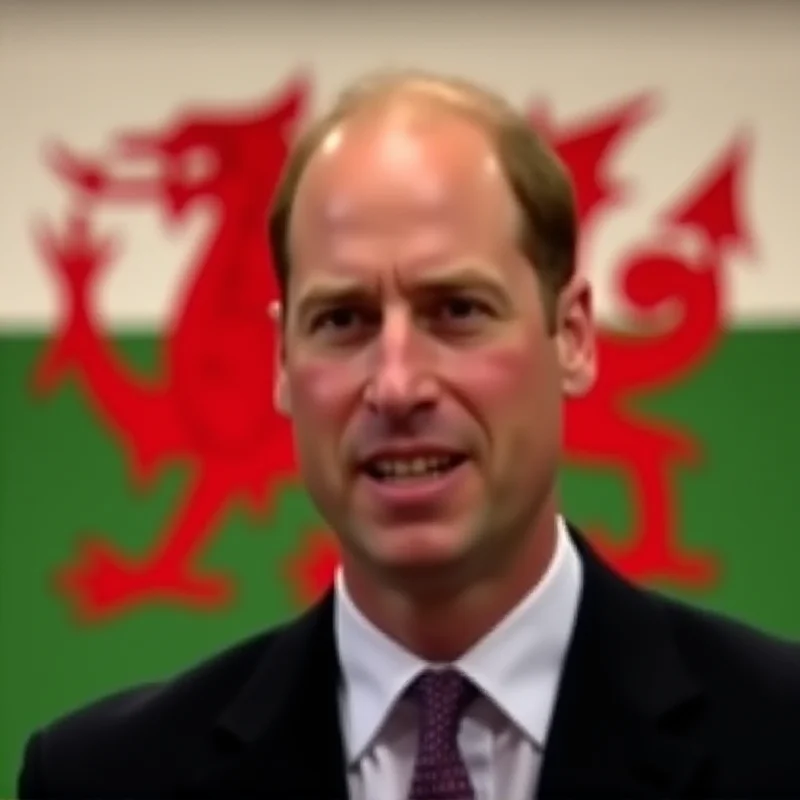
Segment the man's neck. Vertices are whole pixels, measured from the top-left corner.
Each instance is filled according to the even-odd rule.
[[[409,651],[430,662],[453,662],[469,650],[502,620],[541,580],[554,557],[557,540],[557,519],[554,512],[527,537],[522,547],[510,554],[502,570],[479,579],[464,577],[459,584],[436,592],[414,591],[404,586],[392,585],[372,574],[368,574],[357,565],[344,558],[343,569],[348,592],[355,605],[370,622]]]

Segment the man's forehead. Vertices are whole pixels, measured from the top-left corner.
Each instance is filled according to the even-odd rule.
[[[337,272],[341,267],[356,269],[356,281],[371,273],[371,280],[384,272],[382,264],[409,264],[424,268],[427,275],[462,272],[463,254],[474,253],[489,261],[497,259],[500,248],[516,240],[518,212],[488,135],[476,125],[450,112],[430,124],[402,111],[379,118],[349,121],[331,131],[321,142],[298,186],[289,232],[294,261],[291,280],[301,284],[313,273]],[[347,281],[343,274],[333,277],[337,285]]]
[[[407,240],[401,250],[438,250],[445,246],[442,241],[475,238],[478,230],[490,226],[505,228],[511,215],[516,230],[516,209],[513,196],[491,149],[474,147],[462,154],[453,152],[458,145],[447,139],[431,143],[425,133],[420,136],[400,129],[390,129],[373,141],[347,143],[335,131],[318,161],[309,165],[308,173],[299,185],[290,222],[289,239],[292,252],[302,260],[318,260],[320,247],[326,251],[326,258],[347,253],[346,261],[359,260],[362,243],[368,250],[381,235]],[[413,239],[407,236],[413,227]],[[437,244],[426,243],[432,237]]]
[[[377,116],[345,120],[328,132],[310,158],[298,188],[298,201],[302,202],[304,194],[328,192],[342,187],[364,185],[371,178],[375,181],[403,177],[413,172],[416,180],[427,174],[429,186],[419,188],[434,191],[436,182],[454,178],[479,178],[500,173],[496,152],[487,134],[476,124],[454,113],[439,112],[434,116],[415,107],[408,109],[402,106]]]

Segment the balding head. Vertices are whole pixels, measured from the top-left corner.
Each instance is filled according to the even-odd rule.
[[[572,188],[565,169],[526,120],[499,95],[466,80],[413,71],[374,74],[344,89],[330,111],[306,131],[293,151],[270,216],[269,234],[279,283],[285,296],[292,260],[291,223],[298,191],[308,168],[320,166],[329,154],[356,159],[359,147],[365,159],[367,137],[379,135],[384,157],[390,155],[401,172],[403,156],[398,147],[402,138],[386,132],[417,130],[461,131],[461,148],[481,142],[493,160],[485,162],[485,169],[499,168],[516,205],[519,247],[535,269],[545,289],[547,306],[574,273],[577,234],[576,213]],[[442,138],[442,147],[453,147],[455,140],[448,142],[446,136]]]
[[[399,268],[418,264],[429,264],[462,247],[494,251],[499,259],[501,243],[512,248],[518,239],[520,224],[518,209],[492,143],[485,131],[471,120],[439,106],[399,98],[391,104],[361,110],[331,129],[311,154],[296,187],[288,235],[288,247],[295,265],[287,277],[287,287],[297,285],[296,265],[332,261],[343,266],[390,260],[385,266]],[[382,243],[380,260],[374,254],[379,238]],[[366,253],[368,238],[372,244],[372,254]],[[444,242],[445,237],[459,241]]]

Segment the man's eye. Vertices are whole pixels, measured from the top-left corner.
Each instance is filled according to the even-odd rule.
[[[357,320],[357,315],[354,309],[350,308],[335,308],[318,315],[316,327],[322,327],[345,328],[349,325],[352,325]]]
[[[473,298],[465,297],[453,297],[442,302],[437,310],[439,317],[446,321],[470,321],[477,317],[484,316],[490,312],[485,304]]]
[[[342,306],[325,310],[316,316],[311,324],[313,332],[322,331],[334,334],[345,333],[367,323],[366,315],[360,309],[348,306]]]

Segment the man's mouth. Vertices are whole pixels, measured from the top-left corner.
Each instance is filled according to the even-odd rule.
[[[466,460],[466,456],[457,454],[447,454],[445,455],[416,455],[408,457],[380,457],[368,460],[363,466],[363,471],[373,479],[382,482],[392,482],[411,481],[439,477],[447,474],[459,466]]]

